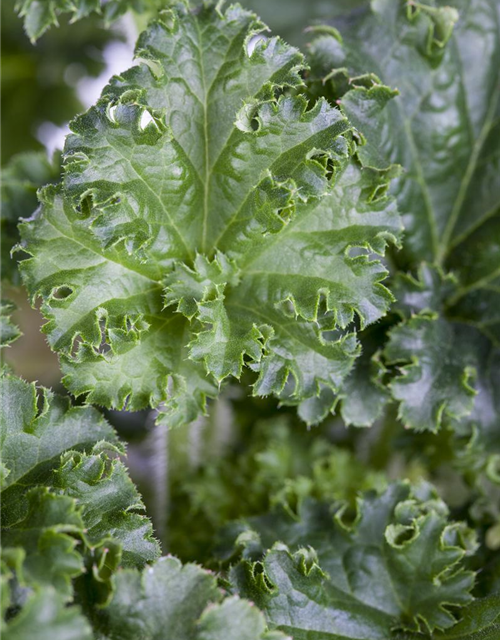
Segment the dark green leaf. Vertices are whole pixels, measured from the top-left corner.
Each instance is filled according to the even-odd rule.
[[[382,495],[368,494],[360,502],[353,522],[345,508],[306,500],[295,517],[278,510],[260,518],[249,519],[246,530],[243,522],[236,543],[248,557],[258,559],[258,551],[268,549],[277,541],[287,544],[294,553],[277,543],[261,561],[244,560],[231,571],[239,593],[254,600],[265,612],[271,624],[299,638],[321,638],[328,631],[332,638],[387,639],[394,628],[426,632],[450,627],[456,622],[451,609],[467,604],[472,598],[470,591],[474,583],[474,574],[464,569],[464,556],[475,548],[474,535],[465,525],[447,522],[447,507],[425,486],[412,490],[408,484],[393,484]]]

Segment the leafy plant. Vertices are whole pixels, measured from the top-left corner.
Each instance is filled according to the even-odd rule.
[[[500,632],[500,400],[499,290],[500,150],[500,11],[496,0],[450,1],[379,0],[304,4],[292,1],[286,13],[271,2],[223,7],[223,3],[70,3],[40,0],[15,5],[33,41],[66,14],[74,21],[94,11],[109,21],[133,8],[142,22],[156,14],[136,44],[136,66],[111,78],[94,107],[72,120],[60,163],[33,152],[14,157],[2,176],[3,278],[23,287],[46,321],[41,330],[60,359],[64,389],[58,394],[30,383],[4,367],[1,378],[2,631],[6,637],[189,639],[494,640]],[[7,301],[1,311],[1,345],[8,348],[20,336]],[[252,9],[254,5],[298,44],[309,38],[305,54],[271,33]],[[132,427],[125,412],[137,412]],[[106,408],[106,420],[93,405]]]

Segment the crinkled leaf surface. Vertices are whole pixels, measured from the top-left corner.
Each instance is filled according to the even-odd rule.
[[[37,391],[34,384],[28,384],[16,376],[6,374],[0,378],[2,401],[0,417],[2,464],[2,502],[4,508],[14,515],[6,521],[15,521],[20,508],[19,497],[27,486],[43,482],[58,465],[61,454],[69,450],[91,450],[94,444],[100,440],[117,441],[113,430],[97,411],[89,407],[71,407],[68,399],[55,395],[47,389],[41,389],[42,409],[38,409]]]
[[[1,264],[2,280],[8,280],[16,285],[19,280],[16,261],[11,258],[10,253],[12,249],[19,241],[19,236],[17,225],[20,219],[30,217],[37,207],[37,189],[51,182],[56,182],[60,178],[61,164],[61,155],[56,153],[50,161],[44,152],[29,152],[19,154],[13,157],[2,171],[1,200],[1,227],[2,231],[1,246]]]
[[[87,571],[102,587],[104,600],[109,586],[109,572],[121,558],[124,566],[141,566],[159,556],[158,543],[153,539],[151,522],[137,511],[143,510],[142,502],[122,463],[115,457],[122,451],[117,445],[114,431],[95,410],[89,407],[71,407],[67,399],[54,395],[46,389],[42,390],[43,405],[38,409],[36,387],[12,375],[3,375],[0,381],[2,398],[1,431],[2,488],[1,495],[2,545],[8,549],[21,549],[25,557],[22,570],[16,572],[16,579],[22,587],[31,588],[37,585],[52,586],[67,600],[73,596],[73,579]],[[103,443],[103,437],[116,444]]]
[[[409,278],[397,293],[408,299],[420,296],[418,311],[409,305],[410,313],[432,312],[417,318],[408,317],[407,323],[393,330],[386,352],[390,362],[406,362],[401,375],[392,384],[393,395],[400,404],[400,415],[406,424],[420,430],[436,430],[442,422],[500,423],[489,391],[498,361],[498,283],[500,264],[498,225],[500,218],[500,119],[500,20],[498,3],[493,0],[481,0],[471,3],[459,1],[419,3],[372,2],[366,11],[351,16],[350,22],[338,23],[343,39],[326,34],[317,39],[311,50],[313,91],[339,98],[349,119],[369,137],[373,166],[380,168],[398,161],[406,170],[392,185],[406,229],[404,251],[395,257],[399,266],[417,271],[422,260],[436,263],[446,272],[453,271],[458,279],[455,287],[437,287],[433,278],[421,273],[418,288]],[[381,113],[378,126],[366,86],[376,87],[379,79],[400,91]]]
[[[474,583],[474,574],[463,567],[464,556],[474,545],[471,531],[462,525],[447,522],[447,507],[425,486],[412,490],[408,484],[393,484],[382,494],[367,494],[359,504],[355,520],[351,523],[345,510],[323,503],[304,501],[295,517],[283,511],[248,520],[246,527],[242,522],[236,543],[250,559],[243,561],[231,571],[239,593],[252,599],[265,611],[270,623],[296,637],[321,638],[328,632],[332,638],[387,639],[394,628],[425,632],[452,626],[456,622],[449,607],[467,604],[472,598],[470,591]],[[277,544],[259,560],[259,554],[277,542],[287,544],[293,553]],[[315,551],[300,549],[307,546]]]
[[[381,283],[387,272],[371,254],[384,254],[387,242],[396,242],[401,227],[394,202],[382,193],[389,175],[364,169],[350,125],[340,110],[322,100],[312,105],[289,90],[301,86],[302,56],[279,39],[259,35],[265,27],[250,13],[236,6],[222,14],[212,5],[189,11],[183,6],[166,13],[140,36],[136,53],[142,64],[113,79],[96,106],[74,121],[66,143],[63,187],[45,190],[37,217],[23,225],[23,247],[33,256],[21,265],[30,294],[43,297],[42,313],[49,319],[44,329],[53,348],[61,353],[66,387],[100,405],[133,409],[161,405],[170,425],[193,420],[226,377],[239,376],[246,363],[258,373],[253,392],[260,395],[275,394],[293,404],[307,403],[300,413],[309,423],[321,419],[335,405],[335,392],[359,355],[355,337],[348,328],[356,319],[363,327],[384,316],[393,297]]]
[[[178,640],[214,640],[222,638],[229,640],[272,640],[285,640],[285,635],[268,636],[265,631],[266,627],[264,616],[248,602],[233,596],[221,602],[223,593],[218,589],[215,576],[193,564],[182,565],[176,558],[169,556],[160,559],[154,566],[146,568],[142,574],[136,571],[125,570],[117,574],[113,600],[101,614],[99,625],[110,640],[127,640],[139,637],[143,640],[159,640],[163,638],[174,638]]]
[[[103,447],[104,454],[99,454],[99,445],[94,450],[94,455],[84,455],[72,452],[66,454],[62,457],[60,466],[54,471],[53,488],[59,494],[73,498],[82,507],[80,512],[85,525],[85,535],[92,545],[107,537],[111,537],[120,543],[122,548],[121,566],[140,566],[155,559],[159,554],[158,544],[152,537],[151,521],[139,512],[145,509],[135,486],[128,475],[127,469],[121,461],[110,459],[105,455],[106,447]]]
[[[498,6],[494,0],[479,0],[473,4],[461,1],[406,4],[386,0],[371,3],[367,10],[352,16],[349,22],[340,23],[343,41],[323,35],[313,47],[313,66],[325,72],[343,68],[351,77],[373,72],[385,83],[399,90],[400,95],[391,102],[385,113],[387,126],[379,129],[379,150],[381,157],[401,164],[407,172],[393,184],[406,229],[406,240],[403,253],[408,261],[453,259],[454,254],[461,262],[467,238],[485,224],[494,226],[500,198],[500,184],[498,176],[499,147],[498,142],[500,44]],[[348,94],[342,102],[355,124],[369,123],[354,94]],[[487,260],[491,275],[496,264]]]
[[[417,278],[401,274],[396,277],[393,289],[398,300],[396,308],[405,320],[390,330],[384,353],[386,360],[395,364],[399,373],[390,385],[393,396],[400,401],[399,416],[404,423],[418,430],[436,431],[440,425],[451,428],[454,435],[453,462],[457,469],[468,474],[470,480],[475,473],[484,472],[492,481],[497,482],[496,463],[500,449],[499,417],[500,407],[497,390],[500,383],[500,352],[485,335],[469,325],[446,317],[445,301],[458,287],[455,277],[444,276],[440,270],[423,264]]]
[[[27,493],[28,509],[24,518],[11,527],[2,526],[2,544],[9,548],[22,548],[26,555],[21,580],[25,585],[40,585],[46,587],[53,586],[67,601],[73,595],[72,579],[80,575],[84,570],[83,556],[76,550],[77,536],[83,532],[84,526],[83,520],[77,510],[75,501],[65,497],[52,494],[47,488],[34,488]]]
[[[500,633],[500,596],[493,595],[488,597],[475,600],[462,611],[460,622],[447,632],[436,634],[436,640],[495,640]]]

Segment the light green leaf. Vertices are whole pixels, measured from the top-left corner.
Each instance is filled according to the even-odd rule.
[[[34,593],[30,596],[22,610],[4,626],[2,636],[6,640],[25,640],[29,638],[37,638],[37,640],[92,640],[93,636],[90,626],[87,621],[81,614],[79,608],[75,606],[67,607],[60,595],[52,587],[36,588]]]
[[[191,11],[183,6],[165,13],[141,35],[135,52],[142,63],[112,80],[97,105],[71,123],[73,134],[66,139],[64,185],[43,191],[43,206],[36,218],[22,225],[23,247],[32,257],[20,266],[32,298],[41,297],[49,344],[62,354],[64,382],[74,395],[87,394],[87,401],[106,406],[133,410],[158,406],[168,424],[188,422],[204,411],[206,398],[215,396],[222,381],[231,376],[239,377],[247,364],[259,374],[253,388],[256,395],[274,394],[288,403],[300,405],[299,414],[309,423],[316,423],[335,407],[336,393],[358,354],[352,323],[372,324],[387,312],[393,297],[381,283],[387,272],[373,254],[384,255],[387,243],[398,243],[400,224],[394,201],[384,195],[390,172],[366,168],[350,124],[340,111],[323,100],[310,104],[293,90],[301,88],[302,55],[278,39],[262,35],[264,27],[251,13],[233,5],[224,14],[211,3]]]
[[[124,570],[116,575],[114,596],[107,608],[101,612],[99,625],[111,640],[126,640],[139,637],[143,640],[159,640],[166,637],[178,640],[213,640],[221,638],[228,639],[260,640],[271,639],[265,632],[266,625],[262,614],[248,602],[232,597],[222,601],[222,592],[218,589],[215,576],[195,565],[182,565],[175,557],[163,557],[152,567],[146,568],[142,574],[136,571]],[[275,640],[285,640],[285,636],[279,635]]]
[[[387,640],[392,629],[426,632],[450,627],[456,622],[450,608],[463,606],[472,600],[470,592],[474,583],[474,574],[464,569],[464,558],[475,546],[473,534],[465,525],[447,522],[447,507],[425,486],[412,490],[408,483],[393,484],[382,495],[368,494],[359,502],[356,516],[353,523],[344,508],[306,500],[295,517],[282,510],[249,520],[246,531],[243,522],[236,543],[253,561],[258,560],[258,551],[274,547],[263,556],[262,564],[244,560],[230,573],[240,595],[251,598],[265,612],[270,624],[296,637],[321,638],[328,632],[332,638],[374,639]],[[287,544],[292,552],[275,541]]]

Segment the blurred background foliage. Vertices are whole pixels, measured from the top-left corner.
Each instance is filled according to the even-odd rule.
[[[8,1],[1,4],[1,44],[2,138],[1,153],[2,165],[19,152],[44,149],[43,139],[51,145],[49,138],[51,129],[46,126],[61,127],[85,107],[77,90],[79,81],[88,77],[96,77],[104,71],[106,65],[103,53],[106,46],[110,41],[124,38],[117,30],[107,31],[95,17],[83,20],[75,27],[61,19],[61,27],[52,29],[33,45],[24,32],[22,20],[14,13],[13,2]]]
[[[207,561],[217,540],[216,532],[227,520],[260,513],[279,503],[293,511],[299,501],[309,496],[321,499],[324,495],[353,502],[357,491],[372,487],[382,488],[388,478],[432,479],[459,518],[476,513],[491,547],[500,547],[499,513],[485,514],[495,487],[486,483],[479,498],[459,472],[451,435],[445,428],[438,435],[410,433],[397,427],[394,407],[370,430],[347,427],[337,418],[328,419],[321,426],[310,431],[298,420],[294,410],[278,409],[275,400],[246,398],[240,387],[229,386],[206,418],[173,432],[154,425],[155,412],[107,412],[107,417],[129,444],[128,463],[164,544],[164,548],[185,560]],[[28,304],[26,293],[18,284],[8,252],[16,240],[16,219],[30,216],[36,207],[36,189],[48,181],[57,180],[60,158],[52,153],[62,146],[68,121],[95,101],[110,75],[131,66],[134,38],[147,21],[147,16],[122,18],[107,30],[98,16],[89,17],[73,26],[63,19],[33,46],[23,31],[22,21],[15,15],[12,1],[3,1],[1,11],[2,83],[2,278],[11,272],[11,285],[3,287],[3,294],[19,306],[14,318],[25,335],[8,349],[5,358],[18,374],[63,392],[57,358],[48,348],[40,331],[41,315]],[[321,21],[348,20],[352,12],[362,11],[366,0],[336,0],[334,12],[330,0],[245,0],[241,3],[255,10],[269,26],[292,44],[303,46],[309,38],[304,29]],[[18,189],[24,189],[24,198],[13,197]],[[10,205],[13,201],[22,202],[21,210]]]

